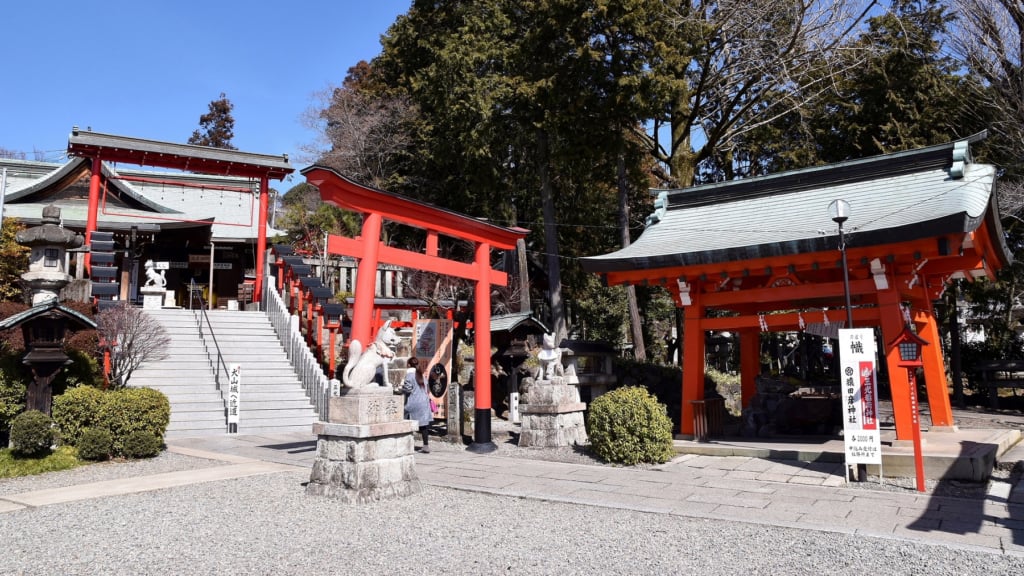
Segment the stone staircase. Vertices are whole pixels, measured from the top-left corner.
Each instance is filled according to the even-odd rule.
[[[310,432],[317,416],[268,319],[263,312],[214,310],[207,313],[226,366],[241,364],[241,395],[238,434]],[[223,392],[217,391],[210,359],[216,360],[216,350],[207,334],[208,351],[200,337],[193,311],[178,309],[146,310],[166,329],[171,341],[168,358],[137,369],[130,380],[130,386],[147,386],[163,391],[171,402],[171,416],[167,437],[218,435],[227,433],[224,398],[226,394],[228,377],[222,370],[220,379]]]

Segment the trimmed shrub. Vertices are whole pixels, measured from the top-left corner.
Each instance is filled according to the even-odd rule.
[[[128,458],[149,458],[158,455],[162,448],[162,439],[145,430],[137,430],[129,434],[123,441],[122,455]]]
[[[590,405],[587,417],[587,431],[594,453],[606,461],[632,465],[639,463],[664,463],[674,455],[671,420],[667,416],[665,407],[643,387],[623,387],[599,396]]]
[[[96,427],[98,422],[100,407],[104,402],[106,393],[96,388],[89,386],[81,386],[67,390],[64,394],[54,397],[52,412],[54,421],[60,431],[62,441],[67,444],[78,446],[84,430],[91,427]]]
[[[43,457],[49,454],[57,436],[51,418],[42,412],[35,410],[30,410],[21,414],[14,419],[11,429],[11,441],[13,450],[17,455],[32,458]]]
[[[113,438],[110,432],[103,428],[85,428],[81,432],[76,444],[78,455],[82,460],[101,461],[109,459],[112,451],[113,443]]]
[[[113,451],[115,455],[124,454],[126,440],[133,432],[142,431],[158,439],[162,439],[170,419],[170,405],[166,396],[157,390],[146,388],[125,388],[105,393],[105,399],[99,409],[97,424],[110,430],[113,437]]]

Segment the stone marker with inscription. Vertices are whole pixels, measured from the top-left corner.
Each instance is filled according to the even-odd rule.
[[[313,428],[318,437],[316,455],[306,493],[336,498],[349,503],[362,503],[408,496],[423,490],[415,468],[413,432],[418,429],[415,421],[403,419],[403,396],[393,394],[391,387],[366,387],[358,388],[342,387],[340,395],[329,399],[328,422],[317,422]]]

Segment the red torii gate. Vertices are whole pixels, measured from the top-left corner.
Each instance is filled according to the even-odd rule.
[[[475,423],[473,450],[483,452],[497,449],[491,439],[491,387],[490,378],[491,344],[490,329],[491,307],[491,284],[507,285],[508,279],[506,272],[494,270],[491,265],[491,248],[513,250],[517,241],[525,237],[529,230],[502,227],[468,216],[399,195],[365,187],[350,180],[328,167],[313,165],[301,171],[309,183],[319,189],[323,201],[362,214],[363,222],[360,236],[354,239],[330,234],[327,244],[327,253],[353,257],[358,259],[351,338],[363,342],[371,341],[374,324],[375,275],[379,262],[475,281],[474,304]],[[380,239],[384,220],[426,230],[426,250],[421,253],[385,245]],[[474,261],[467,264],[438,255],[440,235],[471,243],[475,248]]]
[[[294,171],[288,161],[287,155],[276,156],[201,146],[170,143],[80,130],[75,126],[69,138],[67,154],[92,159],[87,220],[85,234],[85,244],[90,244],[92,233],[97,227],[102,171],[101,162],[121,162],[142,166],[155,166],[199,173],[259,179],[259,212],[254,301],[260,301],[264,275],[264,266],[267,248],[266,232],[270,178],[280,180]],[[85,269],[90,270],[90,256],[85,254]]]

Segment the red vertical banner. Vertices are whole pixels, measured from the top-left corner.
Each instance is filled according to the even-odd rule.
[[[859,372],[860,378],[861,414],[861,427],[865,430],[878,430],[877,403],[877,391],[875,379],[875,369],[874,362],[860,362]]]

